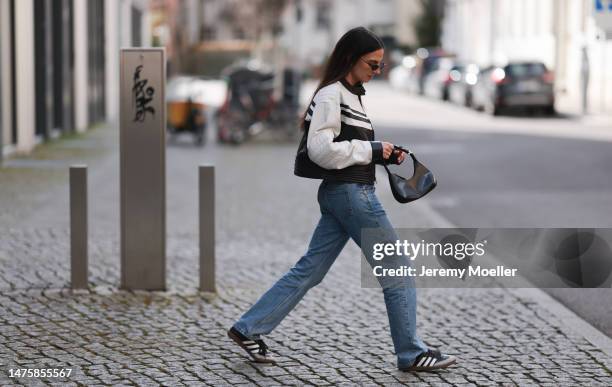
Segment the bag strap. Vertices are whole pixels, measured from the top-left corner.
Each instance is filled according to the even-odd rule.
[[[406,148],[398,145],[394,145],[394,149],[397,150],[399,150],[405,153],[411,157],[415,166],[418,162],[419,163],[416,157],[413,152]]]
[[[398,145],[394,145],[394,150],[399,150],[409,155],[412,155],[412,152],[409,150],[403,147]]]
[[[398,145],[394,145],[394,150],[398,150],[405,153],[411,157],[413,161],[413,165],[415,166],[415,170],[418,162],[418,161],[412,152],[406,148]],[[385,163],[384,163],[382,164],[389,175],[393,174],[392,173],[389,169],[387,165],[389,164]]]

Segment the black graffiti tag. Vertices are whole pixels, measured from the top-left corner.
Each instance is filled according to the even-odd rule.
[[[135,68],[133,79],[133,85],[132,89],[133,101],[136,107],[134,122],[144,122],[147,113],[155,114],[155,109],[150,105],[156,90],[150,86],[147,87],[148,81],[147,79],[141,79],[141,72],[144,65],[140,65]]]

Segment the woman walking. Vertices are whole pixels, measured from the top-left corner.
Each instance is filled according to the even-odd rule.
[[[350,237],[361,247],[361,229],[366,228],[383,228],[395,234],[383,208],[375,193],[375,164],[391,163],[400,164],[404,159],[404,153],[394,150],[392,143],[374,141],[374,130],[360,101],[365,92],[363,85],[383,70],[384,47],[382,41],[370,31],[358,26],[344,34],[337,43],[328,61],[323,77],[303,118],[305,133],[296,158],[295,174],[299,176],[322,179],[318,192],[321,218],[313,234],[306,254],[253,305],[228,331],[228,335],[257,362],[274,363],[261,336],[269,333],[289,314],[310,288],[320,283]],[[454,363],[456,359],[426,346],[416,334],[416,293],[413,280],[405,279],[402,286],[382,286],[398,368],[407,371],[431,370],[445,368]]]

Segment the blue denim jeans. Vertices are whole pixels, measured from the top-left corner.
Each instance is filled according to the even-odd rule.
[[[397,237],[375,193],[374,185],[323,181],[318,189],[318,201],[320,206],[321,218],[313,234],[307,251],[291,269],[281,278],[235,323],[234,328],[246,336],[255,339],[270,332],[289,314],[310,288],[320,283],[350,237],[361,248],[362,228],[383,228],[389,231],[397,241]],[[427,351],[427,347],[416,334],[416,291],[413,278],[403,277],[403,286],[386,286],[381,282],[398,367],[402,368],[411,365],[420,353]],[[374,265],[372,257],[365,256],[369,264]]]

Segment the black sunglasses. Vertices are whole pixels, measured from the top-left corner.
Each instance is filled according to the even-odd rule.
[[[385,67],[385,63],[381,61],[380,64],[372,63],[367,61],[362,58],[359,58],[367,64],[369,65],[373,72],[379,69],[381,70],[379,71],[383,71]]]

